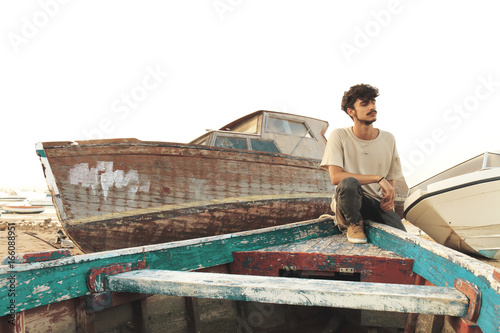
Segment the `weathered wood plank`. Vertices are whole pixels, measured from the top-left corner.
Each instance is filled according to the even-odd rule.
[[[345,255],[354,256],[354,255],[373,256],[395,258],[402,258],[402,257],[393,252],[382,249],[372,244],[357,244],[349,243],[346,236],[341,234],[336,234],[330,236],[298,242],[276,246],[272,246],[258,250],[264,252],[278,252],[282,251],[291,252],[313,253]]]
[[[329,220],[321,221],[313,220],[288,225],[234,234],[229,234],[169,243],[82,255],[50,261],[28,264],[18,264],[11,268],[7,266],[0,266],[0,315],[6,315],[10,312],[8,308],[12,298],[9,294],[8,286],[11,280],[16,280],[15,299],[16,312],[89,294],[87,286],[87,276],[89,269],[116,263],[135,262],[145,260],[151,269],[191,270],[229,263],[233,261],[232,252],[243,250],[254,250],[274,244],[281,244],[329,235],[338,231]]]
[[[184,239],[198,238],[200,234],[207,235],[213,235],[229,233],[245,230],[289,223],[298,220],[304,220],[311,216],[319,216],[323,211],[323,207],[327,206],[330,200],[329,196],[323,196],[319,194],[299,194],[301,195],[271,196],[258,196],[201,202],[197,202],[180,205],[172,205],[120,213],[116,213],[94,218],[67,221],[66,229],[70,234],[77,238],[83,250],[91,252],[166,242]]]
[[[495,268],[474,258],[433,242],[387,226],[371,222],[371,227],[366,229],[369,242],[402,255],[402,256],[415,259],[413,271],[433,284],[439,286],[453,286],[456,278],[460,278],[476,286],[481,293],[482,307],[477,322],[484,332],[500,332],[500,282],[494,276]]]
[[[390,284],[341,281],[318,280],[226,274],[156,270],[145,270],[122,273],[108,277],[108,286],[111,291],[133,292],[221,299],[229,299],[241,301],[253,301],[266,303],[332,307],[401,312],[426,313],[443,315],[462,316],[466,314],[468,306],[468,300],[466,296],[453,288]]]
[[[85,307],[86,309],[85,298],[80,298],[75,300],[75,328],[77,333],[94,333],[93,317],[93,313],[87,313]]]
[[[135,331],[139,333],[143,333],[150,332],[149,317],[147,310],[147,298],[143,298],[132,303],[133,315],[133,319]]]
[[[279,276],[282,269],[291,269],[310,276],[337,276],[337,279],[350,280],[345,275],[351,275],[358,274],[357,281],[368,282],[390,283],[401,284],[415,284],[415,275],[412,271],[413,263],[413,259],[388,257],[375,257],[353,255],[349,256],[332,254],[314,253],[279,252],[247,251],[233,252],[234,262],[230,264],[231,272],[235,274],[242,274],[266,276]]]
[[[307,251],[303,251],[312,253],[316,252],[327,253],[327,252],[331,253],[332,242],[333,243],[335,243],[336,238],[330,237],[325,237],[320,239],[313,243],[311,242],[306,242],[311,244],[311,248],[310,246]]]

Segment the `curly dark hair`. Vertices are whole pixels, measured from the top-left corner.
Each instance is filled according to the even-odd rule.
[[[352,108],[357,100],[358,99],[365,101],[375,100],[379,96],[379,92],[378,88],[372,86],[367,84],[357,84],[359,85],[352,86],[349,90],[344,93],[342,100],[341,105],[342,110],[346,112],[348,108]]]

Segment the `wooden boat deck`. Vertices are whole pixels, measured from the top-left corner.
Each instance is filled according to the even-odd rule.
[[[99,330],[102,324],[116,317],[116,327],[127,324],[132,317],[136,318],[135,328],[144,327],[143,331],[150,331],[147,326],[178,325],[171,320],[182,320],[181,326],[193,326],[185,332],[225,322],[229,331],[235,331],[235,325],[246,325],[249,321],[235,323],[235,318],[253,318],[254,308],[273,309],[266,318],[266,325],[282,325],[271,316],[273,312],[283,325],[296,316],[287,314],[276,305],[283,304],[330,307],[376,311],[389,309],[400,313],[411,325],[416,317],[404,313],[432,313],[438,316],[446,315],[460,333],[460,327],[479,327],[485,332],[499,331],[500,323],[498,308],[500,301],[500,272],[489,266],[474,259],[439,245],[386,226],[373,223],[367,225],[368,244],[349,244],[344,235],[340,235],[330,219],[319,219],[270,228],[156,245],[59,258],[52,256],[47,260],[9,262],[9,266],[0,266],[0,272],[6,285],[15,279],[15,298],[10,297],[7,287],[0,290],[3,308],[0,328],[8,327],[14,319],[17,332],[34,330],[42,325],[65,324],[64,332]],[[201,318],[207,318],[218,308],[213,320],[203,323]],[[291,293],[295,298],[283,296],[283,292]],[[127,309],[116,316],[118,309]]]
[[[330,236],[286,244],[268,247],[258,250],[261,252],[284,252],[307,253],[319,253],[327,255],[358,256],[364,256],[390,258],[404,258],[393,252],[381,248],[370,243],[364,244],[354,244],[347,241],[347,237],[342,234],[336,234]]]

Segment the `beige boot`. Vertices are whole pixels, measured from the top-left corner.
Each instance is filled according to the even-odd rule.
[[[363,228],[363,222],[362,220],[357,224],[350,224],[347,229],[347,237],[349,242],[362,244],[367,243],[367,239]]]

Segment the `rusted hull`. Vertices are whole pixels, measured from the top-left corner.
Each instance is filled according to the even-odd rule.
[[[324,198],[332,195],[333,189],[327,172],[320,169],[318,160],[294,157],[285,155],[171,143],[145,142],[134,139],[84,141],[76,143],[65,142],[45,143],[37,148],[59,217],[73,241],[86,251],[94,251],[157,243],[251,229],[315,218],[324,213],[330,213],[329,200],[324,199],[314,201],[304,200],[262,202],[258,205],[249,203],[236,204],[205,212],[206,202],[259,196],[272,196],[272,200],[303,194],[321,194]],[[175,210],[175,205],[193,204],[199,202],[205,203],[197,208]],[[131,213],[134,217],[123,220],[121,215]],[[149,210],[161,208],[152,216]],[[90,219],[93,223],[81,223],[85,219]],[[118,214],[117,218],[110,218],[110,214]],[[167,208],[172,204],[173,210]]]
[[[93,252],[139,246],[195,238],[205,235],[216,235],[280,225],[296,221],[300,221],[312,216],[318,217],[323,214],[330,204],[330,195],[292,195],[278,198],[274,196],[255,197],[192,203],[192,204],[168,206],[161,208],[113,214],[94,221],[90,219],[74,221],[66,226],[66,230],[85,252]]]

